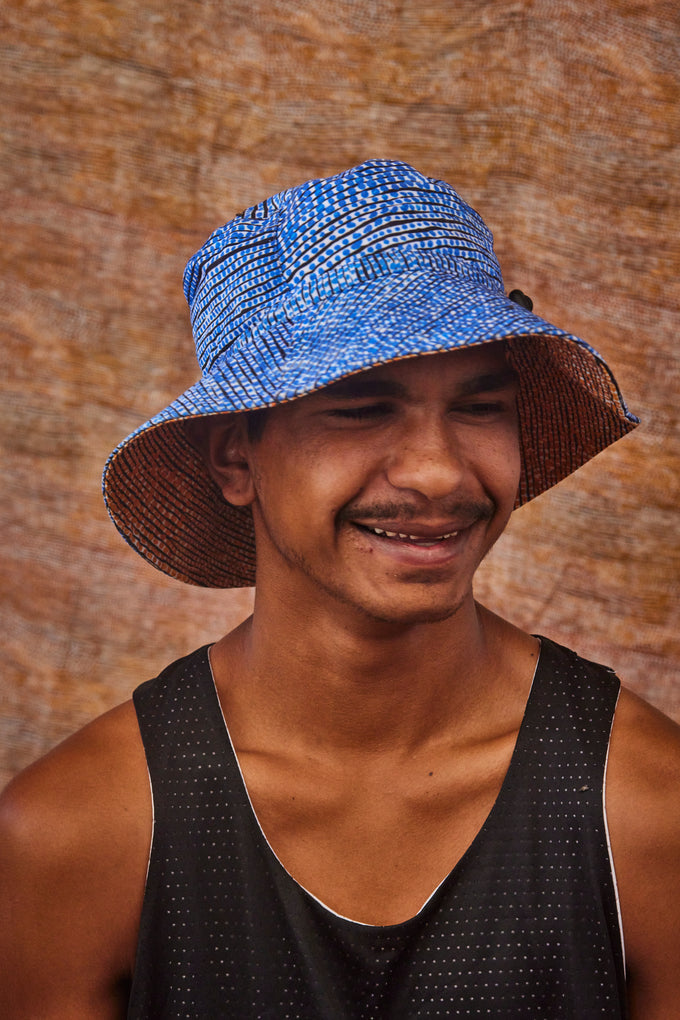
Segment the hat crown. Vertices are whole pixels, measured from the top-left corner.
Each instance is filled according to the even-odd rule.
[[[420,268],[445,269],[448,273],[477,279],[486,288],[503,293],[501,270],[494,255],[492,235],[479,215],[445,182],[426,177],[403,162],[373,159],[334,177],[312,180],[266,199],[215,231],[185,267],[184,290],[190,306],[198,359],[205,372],[228,347],[247,338],[258,325],[292,318],[305,307],[359,283],[390,274]]]

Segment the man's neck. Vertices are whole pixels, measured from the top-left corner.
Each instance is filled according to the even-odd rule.
[[[298,614],[293,602],[273,613],[270,599],[256,599],[253,617],[217,645],[212,656],[218,688],[228,714],[248,724],[244,713],[256,720],[265,742],[295,741],[348,753],[368,753],[389,747],[406,751],[435,739],[452,728],[470,733],[485,722],[491,705],[515,696],[512,675],[529,676],[536,643],[475,603],[471,596],[452,617],[444,621],[398,625],[372,621],[349,612]],[[516,670],[514,664],[526,660],[527,671]]]

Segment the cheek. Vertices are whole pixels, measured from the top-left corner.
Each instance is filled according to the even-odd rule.
[[[322,526],[326,524],[330,529],[334,529],[341,511],[355,500],[362,492],[365,484],[361,478],[361,474],[355,459],[349,453],[345,459],[320,461],[313,472],[306,476],[304,494],[301,501],[305,507],[313,508],[317,522]]]
[[[261,452],[252,465],[257,502],[262,513],[270,521],[286,522],[286,527],[306,526],[317,528],[333,524],[337,514],[361,487],[359,458],[348,451],[329,450],[321,444],[307,443],[295,449],[277,445]]]
[[[509,503],[513,506],[518,491],[521,471],[521,457],[517,433],[512,432],[492,444],[485,460],[485,472],[487,485],[499,503]]]
[[[521,469],[521,456],[518,431],[514,431],[507,439],[503,447],[503,453],[502,458],[503,462],[506,466],[506,470],[508,477],[515,480],[518,485]]]

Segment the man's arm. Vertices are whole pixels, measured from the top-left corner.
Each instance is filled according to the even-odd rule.
[[[629,977],[631,1020],[673,1020],[677,1017],[680,1000],[680,727],[628,691],[623,691],[617,711],[612,736],[607,783],[607,808],[613,856],[618,881]]]
[[[131,702],[95,721],[16,778],[0,799],[0,1015],[8,1020],[124,1017],[126,1013],[126,985],[132,972],[151,831],[151,806],[144,755]]]

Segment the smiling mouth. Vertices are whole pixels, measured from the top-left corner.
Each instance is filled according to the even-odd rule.
[[[414,535],[406,533],[393,532],[381,528],[358,524],[357,526],[363,530],[381,537],[400,542],[417,545],[423,547],[432,547],[444,541],[454,538],[459,534],[458,530],[431,536]]]

